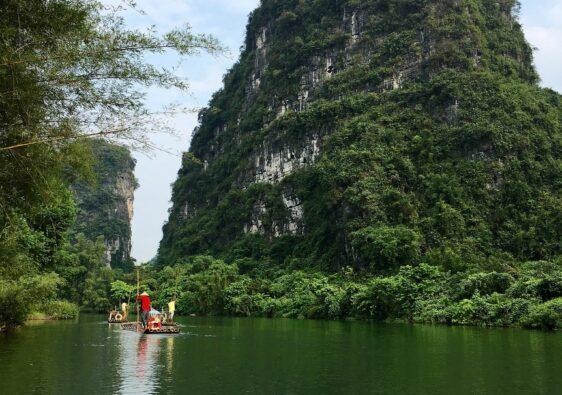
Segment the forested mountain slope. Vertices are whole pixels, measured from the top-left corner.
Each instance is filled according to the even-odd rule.
[[[453,0],[262,0],[261,6],[250,15],[245,46],[239,61],[225,77],[224,88],[215,94],[208,107],[200,113],[200,123],[173,189],[173,205],[159,252],[159,264],[170,264],[180,258],[205,252],[231,260],[247,257],[282,264],[296,261],[331,271],[348,265],[376,272],[392,272],[401,265],[428,262],[454,271],[474,267],[494,267],[520,261],[553,259],[560,256],[562,229],[562,105],[559,93],[539,87],[531,51],[518,21],[517,1]]]

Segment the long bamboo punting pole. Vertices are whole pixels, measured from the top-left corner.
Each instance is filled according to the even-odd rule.
[[[130,291],[127,302],[127,307],[125,312],[126,316],[124,319],[127,323],[128,322],[128,318],[130,310],[130,303],[132,296],[133,291]]]
[[[137,269],[137,295],[139,295],[140,285],[140,276],[139,269]],[[138,299],[136,304],[137,310],[137,326],[139,325],[140,321],[140,316],[139,312],[140,308],[139,306],[139,302]]]

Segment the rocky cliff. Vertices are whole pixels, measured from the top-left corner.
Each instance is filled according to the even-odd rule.
[[[559,94],[539,88],[530,50],[517,19],[518,3],[513,0],[304,0],[264,0],[250,17],[245,45],[240,60],[224,77],[224,86],[200,115],[200,122],[173,189],[173,205],[160,247],[159,260],[163,265],[193,254],[212,253],[230,260],[247,257],[288,264],[296,259],[333,271],[346,264],[383,272],[405,263],[428,261],[455,267],[501,261],[551,258],[561,253],[561,103]]]
[[[131,223],[133,215],[134,192],[137,187],[137,182],[134,175],[135,162],[127,148],[97,140],[90,143],[94,159],[93,176],[91,180],[81,182],[72,186],[78,210],[77,220],[73,230],[76,233],[81,233],[93,240],[102,236],[106,245],[106,263],[113,268],[124,268],[131,265]]]

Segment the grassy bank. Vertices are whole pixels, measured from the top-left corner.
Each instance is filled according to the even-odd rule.
[[[28,320],[68,320],[77,318],[79,314],[79,310],[78,306],[72,303],[64,301],[51,301],[42,306],[41,311],[37,311],[33,312],[28,316]]]

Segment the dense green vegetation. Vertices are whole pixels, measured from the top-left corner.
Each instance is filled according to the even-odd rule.
[[[165,228],[156,268],[169,277],[168,270],[184,271],[185,281],[181,306],[184,312],[325,318],[359,317],[466,325],[520,325],[553,329],[561,324],[557,286],[562,254],[562,101],[560,94],[539,87],[530,49],[517,20],[518,3],[513,0],[494,2],[474,0],[265,1],[250,17],[245,50],[204,112],[173,189],[173,208]],[[298,154],[314,138],[321,140],[321,154],[284,178],[270,183],[255,182],[256,166],[264,147],[287,156]],[[293,215],[284,202],[287,195],[300,202],[303,213],[299,231],[288,231]],[[332,75],[315,85],[308,81],[312,72],[322,74],[325,58],[330,57]],[[195,255],[212,255],[224,261],[202,269],[190,260]],[[247,231],[257,216],[261,226],[256,232]],[[360,38],[352,37],[351,22],[359,26]],[[304,87],[309,100],[304,108],[299,105]],[[280,115],[280,103],[289,103],[288,110]]]
[[[175,266],[158,270],[148,267],[143,270],[143,289],[147,289],[154,297],[155,306],[164,307],[171,298],[178,298],[177,309],[179,314],[253,316],[258,317],[327,319],[366,319],[452,325],[503,326],[519,325],[527,328],[548,329],[562,328],[562,262],[530,262],[521,264],[506,271],[488,271],[474,270],[452,273],[440,267],[427,264],[402,266],[394,275],[366,276],[349,268],[338,273],[330,274],[296,268],[281,268],[248,259],[238,260],[231,264],[205,256],[191,258]]]
[[[87,142],[86,137],[120,139],[142,146],[147,146],[146,132],[155,123],[143,103],[142,87],[152,85],[185,89],[185,82],[170,72],[148,63],[146,55],[174,51],[183,57],[203,50],[216,51],[221,49],[212,37],[192,34],[188,27],[161,35],[151,30],[145,32],[126,29],[118,9],[106,8],[96,0],[7,0],[0,3],[0,330],[20,325],[31,313],[34,317],[68,318],[76,315],[78,304],[95,309],[107,308],[111,302],[103,298],[104,287],[108,287],[116,274],[108,268],[103,257],[104,243],[96,236],[126,232],[122,223],[109,221],[118,229],[103,229],[99,226],[82,227],[83,221],[73,230],[77,213],[83,217],[87,210],[101,210],[106,190],[95,185],[119,175],[107,174],[124,162],[131,167],[130,159],[125,149]],[[87,187],[86,180],[91,183],[91,199],[75,203],[70,185]],[[103,160],[95,161],[101,149]],[[125,267],[131,262],[117,262]]]

